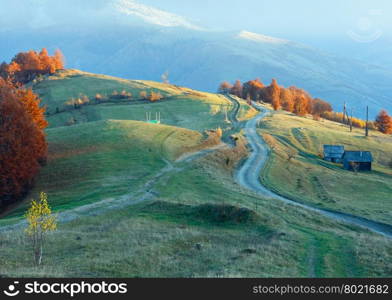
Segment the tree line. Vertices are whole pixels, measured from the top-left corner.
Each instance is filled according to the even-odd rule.
[[[275,110],[282,109],[296,114],[302,116],[309,114],[313,115],[316,117],[320,117],[323,113],[332,111],[332,106],[327,102],[318,98],[313,98],[304,90],[293,86],[286,88],[279,86],[276,79],[273,79],[269,86],[266,86],[258,79],[248,81],[243,84],[238,80],[232,85],[227,82],[223,82],[219,87],[219,93],[230,93],[244,99],[255,101],[262,101],[271,104]]]
[[[381,132],[387,134],[392,134],[392,117],[388,115],[387,111],[383,110],[382,109],[376,118],[375,123],[377,129]]]
[[[60,50],[56,50],[54,55],[50,56],[46,48],[43,48],[39,53],[35,51],[31,50],[26,52],[20,52],[13,58],[9,64],[4,61],[0,66],[0,77],[8,81],[15,83],[25,84],[31,81],[40,75],[51,74],[55,73],[58,70],[64,68],[64,59],[62,54]]]
[[[16,55],[9,64],[3,62],[0,67],[0,211],[10,204],[22,198],[32,186],[41,166],[45,165],[47,158],[47,144],[44,130],[49,125],[45,118],[45,108],[40,106],[41,100],[32,90],[23,85],[34,79],[37,75],[51,74],[63,67],[63,60],[60,50],[53,57],[49,56],[45,48],[39,53],[33,51],[23,52]]]
[[[381,111],[374,122],[367,122],[358,118],[350,117],[345,113],[334,112],[331,104],[328,102],[319,98],[313,98],[309,93],[304,90],[294,86],[286,88],[278,84],[276,79],[273,79],[270,85],[265,86],[259,78],[242,83],[239,79],[232,84],[226,81],[223,82],[219,85],[218,92],[225,94],[229,93],[235,95],[248,101],[262,101],[271,104],[274,110],[282,109],[300,116],[311,115],[317,120],[323,118],[333,121],[348,124],[352,127],[364,128],[368,125],[368,128],[376,129],[385,134],[392,134],[392,117],[384,110]]]

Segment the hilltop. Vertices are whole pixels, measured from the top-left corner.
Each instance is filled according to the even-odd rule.
[[[154,118],[156,113],[160,112],[163,123],[180,127],[202,131],[206,129],[212,129],[217,128],[224,123],[225,113],[231,109],[233,105],[231,101],[220,95],[202,92],[178,86],[150,81],[128,80],[102,75],[93,74],[76,70],[63,70],[42,81],[37,82],[31,85],[32,89],[43,99],[42,103],[47,106],[48,119],[50,127],[65,126],[69,120],[76,120],[75,124],[87,122],[110,119],[146,121],[146,112],[151,112]],[[73,106],[67,108],[67,102],[78,98],[88,97],[88,103],[75,110]],[[153,102],[141,97],[139,93],[146,93],[147,97],[153,92],[162,95],[163,99]],[[250,108],[244,104],[240,112],[245,115]],[[105,101],[96,101],[97,93],[102,97],[110,98]],[[115,93],[121,94],[123,91],[126,97],[111,97]],[[216,117],[208,119],[208,115]]]

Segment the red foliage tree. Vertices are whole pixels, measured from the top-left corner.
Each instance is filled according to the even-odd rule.
[[[24,84],[34,79],[37,75],[48,74],[52,74],[58,70],[64,68],[64,59],[62,53],[57,49],[54,56],[50,56],[45,48],[39,53],[32,50],[25,52],[18,53],[12,60],[10,64],[2,63],[0,66],[0,77],[7,79],[11,79],[15,83],[20,83]]]
[[[243,98],[246,99],[250,98],[252,100],[256,101],[260,99],[262,90],[263,90],[264,86],[264,85],[260,80],[258,77],[257,79],[246,82],[243,86]]]
[[[271,103],[275,111],[281,108],[281,104],[280,99],[281,89],[278,84],[276,79],[273,79],[271,85],[267,88],[268,90],[268,92],[267,92],[270,98]]]
[[[45,129],[48,125],[48,123],[45,119],[45,109],[44,107],[40,107],[40,98],[30,89],[20,89],[16,92],[19,100],[23,103],[26,110],[30,115],[31,116],[33,121],[40,130],[41,130]]]
[[[39,109],[39,102],[37,97],[30,91],[18,90],[8,82],[0,78],[0,209],[20,198],[30,188],[39,169],[40,163],[45,159],[46,155],[47,147],[43,130],[46,126],[46,122],[42,121],[43,115],[43,111]]]
[[[65,62],[64,56],[61,51],[60,49],[57,49],[53,58],[52,57],[55,70],[63,69],[64,67],[64,60]]]
[[[280,97],[280,101],[283,109],[290,112],[293,112],[294,108],[294,96],[290,89],[282,88],[281,90]]]
[[[232,87],[232,85],[228,82],[226,81],[221,83],[218,89],[218,93],[220,93],[224,94],[229,93]]]
[[[325,113],[328,112],[332,112],[333,110],[331,104],[325,101],[318,98],[314,98],[311,103],[312,105],[312,109],[311,111],[312,115],[320,116]]]
[[[242,97],[243,89],[243,88],[242,84],[240,80],[236,80],[232,88],[231,89],[231,94],[236,95],[238,97]]]
[[[301,89],[294,87],[289,87],[289,89],[293,95],[293,100],[294,104],[293,111],[296,114],[300,116],[304,116],[309,113],[311,113],[311,102],[312,98],[311,97],[307,92],[302,89]]]
[[[36,134],[36,139],[37,145],[36,154],[37,158],[42,165],[46,162],[47,150],[46,137],[45,139],[44,129],[49,125],[45,118],[45,108],[40,106],[41,101],[35,93],[30,89],[18,89],[17,94],[18,100],[22,102],[26,111],[32,119],[32,121],[39,130],[39,133]]]
[[[264,85],[259,79],[255,79],[246,82],[242,85],[238,79],[233,86],[227,82],[220,83],[219,92],[227,93],[229,92],[249,101],[251,100],[256,101],[263,101],[271,104],[275,110],[282,108],[287,111],[292,112],[298,115],[303,116],[310,114],[314,116],[316,120],[320,118],[321,115],[327,115],[327,113],[332,112],[332,106],[327,102],[317,98],[313,99],[311,95],[304,90],[293,86],[286,88],[279,86],[276,79],[273,79],[270,85],[266,87]]]
[[[56,71],[56,67],[52,57],[50,57],[46,48],[43,48],[39,54],[40,66],[40,70],[48,74],[52,74]]]
[[[375,124],[377,129],[381,132],[385,134],[392,134],[392,117],[388,115],[388,114],[385,110],[381,110],[377,117],[376,116]]]
[[[308,112],[308,108],[307,110],[308,104],[308,100],[304,95],[300,94],[296,96],[294,104],[294,108],[293,112],[296,114],[300,116],[305,116]]]

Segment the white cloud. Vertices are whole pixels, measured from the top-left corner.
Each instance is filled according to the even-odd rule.
[[[137,2],[133,0],[115,0],[114,3],[115,8],[122,13],[129,15],[133,15],[141,18],[145,21],[149,23],[166,27],[184,27],[192,29],[201,29],[201,28],[193,24],[183,17],[178,15],[157,9]]]
[[[239,38],[253,41],[262,43],[279,44],[287,44],[289,41],[268,36],[247,31],[241,31],[238,35]]]

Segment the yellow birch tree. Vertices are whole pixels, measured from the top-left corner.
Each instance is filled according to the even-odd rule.
[[[51,231],[55,231],[57,229],[57,225],[56,216],[53,215],[51,210],[48,204],[47,195],[46,193],[42,192],[40,194],[40,199],[37,201],[32,199],[31,205],[26,214],[26,218],[28,225],[26,232],[32,244],[34,255],[34,261],[38,267],[42,262],[43,246],[47,233]]]

